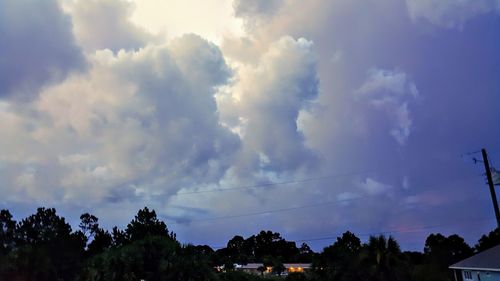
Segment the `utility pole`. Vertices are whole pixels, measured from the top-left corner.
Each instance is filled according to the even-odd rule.
[[[497,222],[497,226],[500,230],[500,212],[497,199],[493,181],[490,167],[486,151],[483,147],[482,151],[482,155],[485,168],[489,187],[493,203],[493,205]]]

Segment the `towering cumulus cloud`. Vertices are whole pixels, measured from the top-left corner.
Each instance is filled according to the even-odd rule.
[[[373,107],[384,109],[393,121],[394,125],[389,133],[396,139],[399,144],[404,145],[410,134],[412,123],[408,106],[411,101],[418,97],[418,91],[416,85],[408,79],[406,73],[402,72],[379,69],[371,69],[369,72],[369,78],[365,82],[356,92],[357,96],[368,99]]]
[[[118,200],[146,192],[166,193],[175,191],[175,182],[193,183],[218,180],[228,165],[228,155],[239,146],[239,140],[235,135],[219,125],[216,104],[213,96],[216,87],[228,79],[229,71],[218,48],[197,36],[187,35],[172,42],[166,46],[147,47],[135,52],[122,51],[115,55],[109,51],[100,51],[93,56],[91,69],[88,74],[72,76],[62,83],[44,90],[33,108],[41,118],[34,132],[23,132],[25,137],[36,139],[39,160],[29,164],[34,184],[41,190],[45,189],[43,176],[49,167],[59,170],[56,185],[64,188],[58,192],[63,197],[55,199],[72,200],[86,198],[90,200]],[[40,155],[42,151],[51,152],[54,155]],[[19,163],[9,163],[13,165],[23,165],[21,158]],[[153,191],[161,185],[161,190]],[[28,195],[36,197],[38,193]],[[92,192],[87,191],[92,186]]]
[[[499,159],[500,113],[499,0],[150,0],[0,0],[0,199],[0,207],[12,209],[15,215],[39,206],[56,206],[68,218],[77,219],[83,209],[103,218],[103,227],[122,226],[139,209],[146,205],[157,210],[182,241],[218,245],[237,233],[246,236],[260,229],[273,229],[291,239],[325,237],[349,229],[360,234],[461,221],[468,239],[490,230],[485,227],[469,227],[464,218],[491,217],[487,205],[477,167],[457,156],[486,146],[493,162]],[[420,245],[428,232],[398,235],[404,245]],[[472,204],[464,200],[481,195],[482,201]],[[317,250],[330,241],[315,240]]]
[[[84,68],[85,62],[80,50],[76,45],[71,29],[71,19],[63,13],[56,0],[39,1],[33,0],[24,1],[6,0],[0,2],[0,98],[16,95],[17,98],[24,99],[30,98],[36,94],[38,87],[49,82],[63,79],[71,70]]]
[[[308,103],[317,97],[318,91],[318,80],[316,74],[316,59],[312,51],[312,42],[302,38],[296,40],[290,37],[284,37],[270,45],[269,49],[262,56],[256,65],[251,64],[240,67],[236,83],[231,87],[228,95],[220,97],[220,108],[228,123],[232,125],[235,130],[239,132],[244,144],[242,159],[244,165],[260,166],[275,172],[292,171],[312,165],[315,160],[313,153],[305,147],[302,133],[298,130],[297,119],[300,111],[307,108]],[[244,166],[246,171],[254,171],[253,167]]]

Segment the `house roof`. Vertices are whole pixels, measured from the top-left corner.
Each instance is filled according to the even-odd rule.
[[[249,263],[245,265],[236,264],[235,267],[235,268],[240,269],[257,269],[261,266],[263,266],[263,264],[261,263]]]
[[[297,268],[303,268],[307,269],[311,268],[311,263],[284,263],[285,268],[287,268],[287,269],[292,267]]]
[[[500,271],[500,245],[498,245],[475,255],[450,266],[449,269],[462,269],[490,271]]]
[[[288,269],[289,268],[293,267],[296,268],[300,267],[306,269],[312,268],[310,263],[283,263],[284,267]],[[237,264],[236,263],[235,268],[240,269],[257,269],[261,266],[263,266],[263,263],[249,263],[245,265],[241,265]]]

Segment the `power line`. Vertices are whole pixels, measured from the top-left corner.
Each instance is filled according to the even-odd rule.
[[[428,229],[439,228],[445,226],[458,225],[464,222],[469,222],[478,223],[486,221],[491,221],[493,218],[487,218],[483,217],[481,218],[477,218],[465,220],[457,221],[459,222],[437,224],[424,226],[412,228],[400,229],[394,229],[377,232],[372,232],[366,233],[356,234],[354,235],[364,237],[371,236],[391,234],[396,234],[417,232],[421,232]],[[289,241],[297,242],[307,242],[329,240],[334,240],[336,239],[345,232],[338,232],[329,236],[309,238],[293,239]],[[227,247],[225,246],[217,246],[211,248],[215,249],[219,249]]]
[[[292,207],[283,208],[260,211],[240,214],[215,217],[207,218],[200,219],[186,220],[186,222],[174,222],[168,224],[170,225],[177,225],[188,224],[192,223],[227,219],[255,216],[275,213],[291,211],[301,209],[312,208],[330,205],[332,206],[336,205],[340,205],[344,203],[375,197],[381,196],[384,194],[377,194],[375,195],[368,195],[351,198],[332,201],[322,202],[311,204]],[[465,179],[469,179],[476,178],[476,176],[472,177],[469,176],[452,181],[450,183],[461,181]],[[435,186],[433,185],[429,185],[426,187]],[[469,198],[465,199],[469,201]]]
[[[381,193],[377,195],[365,196],[340,200],[305,205],[293,207],[284,208],[241,214],[216,217],[193,220],[187,221],[186,223],[182,222],[176,222],[168,224],[170,225],[175,225],[186,224],[194,222],[201,222],[218,220],[236,218],[254,216],[289,211],[301,209],[318,207],[330,205],[339,205],[347,202],[369,198],[382,195]],[[430,229],[444,226],[452,224],[441,224],[437,225],[422,226],[418,228],[414,228],[394,230],[389,230],[385,231],[361,234],[359,235],[362,236],[377,235],[395,233],[418,232],[426,229]],[[318,241],[321,240],[329,240],[336,239],[338,236],[329,236],[327,237],[322,237],[294,240],[297,242]],[[467,179],[477,178],[477,176],[469,176],[463,178],[457,179],[448,183],[458,182]],[[437,185],[439,184],[435,184],[433,185],[427,185],[427,187]],[[215,249],[224,247],[211,247]],[[466,200],[470,200],[470,198],[466,198]],[[413,211],[409,209],[408,211]]]
[[[274,213],[290,211],[295,210],[330,205],[338,205],[343,203],[357,200],[364,199],[371,197],[380,196],[380,195],[370,196],[363,196],[352,198],[340,200],[323,202],[324,203],[318,203],[312,204],[293,207],[284,208],[255,212],[242,214],[225,216],[215,217],[202,219],[194,220],[189,221],[189,223],[194,222],[200,222],[227,219],[244,217],[261,215]],[[169,225],[176,224],[183,224],[185,223],[176,222],[172,223],[169,223]]]
[[[367,170],[368,171],[357,172],[345,173],[334,175],[302,179],[285,181],[259,184],[243,186],[222,188],[219,188],[207,190],[198,190],[194,191],[180,192],[173,195],[176,196],[196,194],[205,193],[220,192],[237,190],[241,190],[258,188],[272,186],[286,185],[293,184],[324,180],[328,179],[345,177],[347,176],[360,175],[372,172]]]

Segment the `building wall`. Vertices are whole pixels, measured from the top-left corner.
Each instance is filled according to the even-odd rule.
[[[462,270],[462,280],[465,281],[500,281],[500,272],[492,272],[482,271],[466,270]]]

